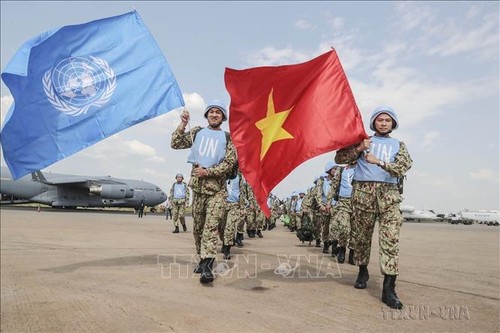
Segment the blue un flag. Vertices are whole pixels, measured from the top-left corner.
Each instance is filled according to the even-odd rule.
[[[14,179],[44,168],[101,140],[131,126],[183,106],[184,102],[179,86],[161,50],[135,10],[123,15],[102,19],[79,25],[67,26],[46,32],[26,42],[17,52],[8,64],[1,76],[14,98],[14,102],[5,119],[1,134],[1,141],[4,157]]]

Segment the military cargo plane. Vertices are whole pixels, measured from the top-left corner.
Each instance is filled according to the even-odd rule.
[[[125,179],[120,179],[109,176],[95,177],[61,174],[35,172],[14,181],[7,167],[1,167],[1,173],[0,192],[2,196],[2,204],[26,203],[31,202],[45,204],[58,208],[95,207],[120,207],[139,208],[142,200],[145,206],[153,207],[166,201],[167,196],[159,186],[144,181]]]

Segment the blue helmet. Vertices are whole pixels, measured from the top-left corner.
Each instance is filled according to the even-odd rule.
[[[184,177],[182,173],[177,173],[175,177],[176,178],[180,176],[181,177],[184,179]]]
[[[392,129],[394,130],[397,129],[399,124],[397,116],[395,111],[392,107],[383,105],[384,106],[378,106],[373,112],[370,119],[370,129],[374,131],[376,131],[374,124],[375,119],[381,114],[384,113],[388,114],[393,120],[393,125]]]
[[[333,168],[336,166],[336,163],[332,161],[328,162],[325,166],[325,173],[327,173]]]
[[[222,102],[218,100],[212,100],[207,106],[204,113],[204,117],[207,118],[207,114],[210,109],[216,107],[214,108],[218,108],[223,114],[223,121],[226,121],[228,118],[227,110],[225,104]]]

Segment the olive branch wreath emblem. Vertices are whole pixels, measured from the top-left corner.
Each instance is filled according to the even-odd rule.
[[[51,77],[52,69],[46,71],[42,79],[43,87],[48,100],[56,109],[68,115],[77,116],[81,114],[85,114],[92,106],[101,107],[109,101],[116,87],[116,78],[113,70],[105,60],[93,56],[89,56],[94,63],[101,68],[108,79],[108,83],[104,92],[100,98],[80,108],[71,105],[58,97],[54,90]]]

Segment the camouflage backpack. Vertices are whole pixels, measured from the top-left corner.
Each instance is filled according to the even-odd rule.
[[[297,230],[296,234],[299,239],[302,243],[307,242],[311,243],[314,239],[314,228],[313,223],[309,215],[310,214],[303,214],[301,221],[301,229]]]

